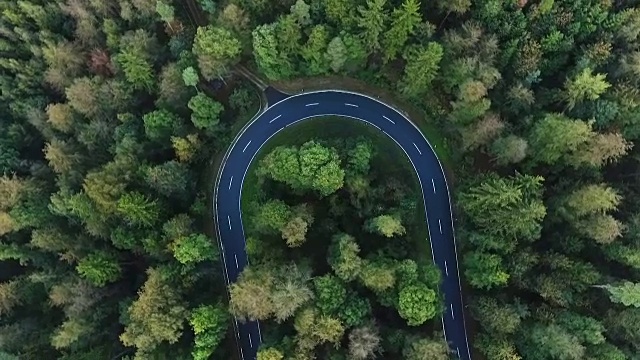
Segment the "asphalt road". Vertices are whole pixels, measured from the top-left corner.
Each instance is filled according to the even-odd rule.
[[[442,324],[445,337],[451,348],[460,359],[470,360],[471,356],[466,331],[454,233],[449,192],[443,169],[431,146],[416,126],[400,113],[384,103],[364,95],[340,91],[319,91],[290,96],[273,104],[252,121],[235,140],[228,152],[218,177],[214,208],[218,226],[218,238],[221,243],[225,276],[228,283],[235,282],[242,270],[248,263],[245,247],[245,236],[242,223],[240,205],[241,189],[250,164],[263,145],[278,132],[295,123],[318,116],[336,115],[345,117],[345,121],[362,121],[378,129],[397,143],[405,152],[417,173],[422,190],[433,260],[442,271],[443,283],[440,290],[444,293],[445,305],[442,318]],[[235,328],[241,359],[255,359],[261,340],[261,331],[259,322],[242,323],[235,320]]]

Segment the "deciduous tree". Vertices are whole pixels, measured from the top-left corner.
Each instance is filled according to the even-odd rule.
[[[415,283],[417,284],[407,286],[401,289],[399,293],[398,306],[398,311],[401,317],[406,320],[409,326],[419,326],[436,315],[436,307],[437,301],[435,291],[421,283]]]
[[[198,27],[195,37],[192,51],[197,56],[200,69],[204,78],[208,80],[221,76],[227,73],[230,69],[239,59],[241,51],[241,43],[231,32],[225,29],[211,25],[203,27]]]

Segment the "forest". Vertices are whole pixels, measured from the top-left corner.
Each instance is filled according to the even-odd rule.
[[[356,82],[372,92],[385,91],[411,111],[412,119],[438,148],[452,191],[459,258],[473,359],[498,360],[640,360],[640,151],[635,144],[640,136],[640,1],[626,0],[0,0],[0,359],[238,359],[232,319],[262,319],[266,327],[258,360],[371,359],[443,360],[455,357],[443,341],[439,319],[442,308],[438,271],[433,265],[420,223],[420,197],[405,157],[375,133],[363,130],[324,135],[292,126],[293,133],[259,155],[243,193],[243,215],[248,235],[246,252],[254,259],[236,284],[226,286],[211,214],[212,188],[221,157],[236,134],[264,104],[260,92],[245,72],[284,87],[344,81]],[[287,161],[304,162],[310,171],[327,167],[327,177],[311,178],[304,167],[285,167]]]

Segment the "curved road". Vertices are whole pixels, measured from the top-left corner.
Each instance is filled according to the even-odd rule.
[[[430,144],[414,124],[400,113],[384,103],[364,95],[341,91],[327,90],[290,96],[273,104],[258,116],[237,136],[226,155],[216,185],[214,207],[227,284],[235,282],[248,261],[245,251],[245,235],[243,229],[240,206],[241,189],[250,164],[263,145],[273,136],[288,126],[313,117],[332,115],[342,116],[362,121],[378,129],[397,143],[407,155],[417,173],[422,190],[433,260],[442,272],[444,280],[440,290],[444,292],[445,306],[442,318],[444,335],[452,350],[460,359],[470,360],[471,356],[466,331],[449,192],[443,169]],[[260,325],[258,321],[242,323],[235,320],[235,330],[241,359],[255,359],[261,339]]]

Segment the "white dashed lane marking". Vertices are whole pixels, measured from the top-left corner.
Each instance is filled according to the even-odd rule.
[[[383,115],[384,118],[393,124],[395,124],[395,122],[386,116]]]
[[[232,229],[231,224],[230,218],[228,215],[228,224],[230,231]]]
[[[448,275],[448,268],[446,259],[444,262],[445,272],[448,277],[449,273]]]
[[[353,104],[349,103],[345,103],[346,106],[356,107],[357,109],[358,105]]]
[[[442,231],[441,221],[442,220],[438,219],[439,228],[440,234],[444,233]]]
[[[271,123],[272,123],[282,116],[283,115],[279,115],[277,116],[273,119],[268,122]]]
[[[436,193],[436,189],[434,179],[431,179],[433,190],[434,193]]]
[[[304,105],[306,106],[306,107],[318,105],[320,103],[311,103],[309,104]]]
[[[239,268],[239,264],[238,261],[237,256],[238,255],[234,254],[235,264],[237,269]]]
[[[250,144],[251,144],[251,139],[246,145],[243,150],[243,152],[245,152]]]
[[[231,176],[229,185],[229,189],[230,191],[233,181],[233,176]]]
[[[413,144],[414,146],[420,155],[422,154],[420,150],[416,144],[414,142]]]
[[[451,303],[450,305],[451,315],[454,320],[455,318],[453,308]]]

